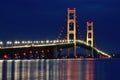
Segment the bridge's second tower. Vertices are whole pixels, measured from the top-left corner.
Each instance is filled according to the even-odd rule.
[[[86,40],[87,44],[91,46],[92,47],[94,47],[93,36],[93,22],[86,22],[87,27],[87,31]],[[92,55],[90,56],[94,57],[93,54],[93,50],[92,48],[91,54],[88,55]]]
[[[68,43],[70,43],[70,39],[73,39],[74,45],[74,57],[76,57],[76,9],[74,8],[75,9],[70,9],[68,8],[67,22],[67,39]]]
[[[93,22],[86,22],[87,27],[87,31],[86,40],[87,44],[91,45],[93,47],[94,46],[93,41]]]

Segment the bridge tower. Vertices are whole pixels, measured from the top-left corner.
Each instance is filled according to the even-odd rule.
[[[68,8],[67,22],[67,39],[68,43],[70,43],[70,39],[73,39],[74,47],[74,57],[76,57],[76,9],[75,8],[73,9]]]
[[[93,22],[86,22],[87,27],[87,31],[86,40],[87,44],[92,46],[93,48],[94,46],[93,42],[94,44],[93,40],[94,36],[93,35]],[[92,51],[91,54],[92,52],[91,56],[93,57],[93,49]]]

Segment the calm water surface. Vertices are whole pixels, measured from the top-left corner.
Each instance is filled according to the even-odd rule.
[[[38,59],[34,60],[0,60],[0,80],[120,80],[120,59],[45,59],[47,60],[43,59],[40,60]]]

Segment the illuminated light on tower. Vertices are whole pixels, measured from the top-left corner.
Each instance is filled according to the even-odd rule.
[[[93,22],[86,22],[87,28],[87,32],[86,39],[87,45],[91,45],[89,46],[94,47],[93,40],[94,36],[93,35]],[[92,51],[92,58],[93,56],[93,49]]]
[[[76,57],[76,8],[72,9],[68,8],[67,22],[67,42],[70,43],[70,41],[71,37],[70,39],[71,35],[72,35],[74,46],[74,57]]]

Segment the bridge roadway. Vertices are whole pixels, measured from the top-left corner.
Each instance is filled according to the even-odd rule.
[[[73,40],[70,41],[70,43],[67,43],[66,39],[65,41],[56,41],[56,43],[54,39],[53,41],[50,41],[53,43],[46,42],[48,43],[38,44],[32,44],[26,45],[16,46],[2,47],[0,49],[0,54],[7,53],[11,53],[11,52],[15,53],[13,52],[14,50],[16,54],[17,52],[17,51],[21,50],[19,51],[23,50],[22,51],[27,49],[28,50],[32,49],[33,51],[33,49],[36,50],[41,50],[42,53],[42,50],[49,50],[47,49],[51,50],[48,52],[55,53],[55,48],[58,52],[59,49],[69,48],[74,46]],[[80,47],[84,48],[88,50],[93,50],[93,52],[97,53],[97,54],[105,56],[109,58],[112,57],[110,55],[94,47],[92,47],[89,45],[84,41],[80,40],[76,40],[76,45]],[[52,54],[53,55],[55,55],[53,57],[56,55]]]

